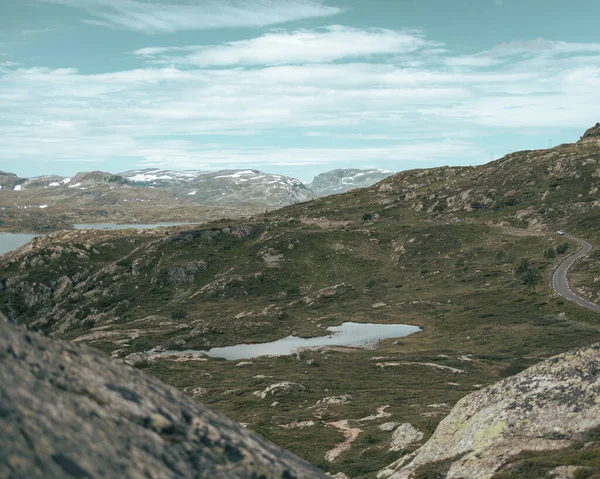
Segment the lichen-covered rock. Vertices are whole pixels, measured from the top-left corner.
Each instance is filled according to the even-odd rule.
[[[286,381],[281,382],[270,385],[263,391],[255,391],[253,394],[261,399],[264,399],[269,396],[275,396],[284,395],[288,394],[293,391],[301,391],[306,389],[302,384]]]
[[[115,363],[103,354],[85,346],[50,339],[37,333],[29,332],[0,318],[0,477],[25,478],[107,478],[118,477],[141,478],[194,478],[219,479],[242,478],[326,478],[326,475],[288,452],[249,432],[174,389],[134,369]]]
[[[412,454],[388,469],[396,469],[391,479],[408,479],[416,469],[423,465],[451,460],[445,478],[488,478],[512,457],[526,450],[549,450],[567,447],[583,433],[600,425],[600,343],[593,346],[556,356],[525,371],[467,396],[458,402],[452,411],[440,424],[434,434],[426,444]]]
[[[393,433],[389,451],[401,451],[406,449],[413,443],[420,441],[424,438],[424,434],[409,423],[404,423],[395,429]]]

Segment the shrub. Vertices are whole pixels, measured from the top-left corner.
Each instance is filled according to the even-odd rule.
[[[556,249],[557,254],[559,254],[561,255],[566,253],[569,249],[569,244],[566,242],[561,245],[559,245]]]
[[[171,312],[171,318],[175,320],[181,320],[186,318],[187,317],[187,313],[185,310],[181,309],[176,309]]]
[[[524,258],[522,258],[516,270],[516,274],[519,278],[531,267],[531,263],[528,259]]]

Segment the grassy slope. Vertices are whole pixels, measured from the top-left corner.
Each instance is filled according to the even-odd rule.
[[[454,403],[470,391],[517,372],[550,355],[599,340],[599,317],[551,295],[548,284],[553,263],[543,258],[544,250],[561,242],[554,234],[531,235],[508,227],[545,224],[552,230],[563,227],[599,245],[594,203],[597,193],[585,197],[600,181],[592,175],[599,166],[597,149],[581,144],[545,152],[528,152],[479,168],[425,170],[402,173],[370,188],[285,208],[232,228],[228,221],[185,232],[98,232],[58,234],[39,240],[37,249],[13,257],[0,266],[0,279],[10,279],[0,295],[0,311],[68,339],[82,339],[118,357],[160,345],[172,349],[202,349],[245,342],[263,342],[292,334],[308,335],[323,334],[326,327],[347,320],[421,325],[424,331],[411,337],[383,342],[377,350],[329,350],[304,352],[296,357],[254,359],[250,365],[236,368],[237,363],[213,359],[202,362],[157,361],[142,368],[189,393],[194,387],[207,389],[202,400],[324,469],[363,478],[400,456],[387,451],[391,434],[376,429],[382,421],[409,422],[429,435]],[[341,432],[327,423],[342,419],[361,419],[387,404],[390,417],[355,423],[363,431],[350,449],[332,465],[324,460],[324,452],[343,440]],[[521,257],[532,259],[545,275],[545,283],[533,293],[518,282],[513,272]],[[304,389],[260,400],[253,393],[282,380],[301,383]],[[347,405],[331,405],[323,411],[309,408],[321,398],[351,393],[353,400]],[[309,303],[296,300],[315,296],[318,290],[344,283],[336,295]],[[300,430],[281,428],[282,424],[311,420],[317,424]],[[465,370],[462,374],[411,363],[431,363]],[[409,363],[386,369],[376,366],[384,360]],[[74,284],[61,288],[63,276],[68,276]],[[57,254],[57,243],[73,249]],[[583,272],[576,277],[586,282],[590,274]],[[363,221],[366,212],[376,219]]]

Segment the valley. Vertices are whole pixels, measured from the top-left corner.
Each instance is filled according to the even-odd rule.
[[[342,472],[354,479],[375,477],[378,471],[425,442],[454,405],[466,395],[567,350],[593,344],[600,339],[600,316],[555,294],[550,281],[555,268],[579,243],[554,232],[562,228],[575,238],[585,238],[594,248],[591,254],[577,262],[571,274],[574,293],[595,302],[600,294],[600,154],[594,128],[577,143],[545,150],[518,152],[483,166],[411,170],[388,177],[373,186],[236,219],[206,219],[202,225],[168,227],[168,235],[162,230],[71,230],[50,233],[0,258],[0,310],[10,319],[59,338],[90,345],[172,385],[330,473]],[[292,355],[226,360],[188,352],[251,343],[263,343],[291,336],[302,338],[327,336],[329,328],[348,322],[411,325],[423,330],[405,337],[384,339],[372,349],[337,346],[301,350]],[[541,278],[530,283],[517,274],[524,258]],[[145,354],[151,351],[181,354]]]
[[[99,171],[80,173],[70,178],[53,175],[22,179],[13,173],[0,172],[0,231],[19,233],[43,233],[71,228],[74,224],[121,223],[205,223],[223,218],[238,219],[292,204],[310,200],[316,197],[371,185],[392,174],[381,170],[360,170],[354,169],[334,170],[320,175],[313,181],[315,192],[297,179],[253,170],[223,170],[215,172],[189,171],[180,172],[156,169],[143,169],[114,174]]]

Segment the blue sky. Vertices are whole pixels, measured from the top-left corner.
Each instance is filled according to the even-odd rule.
[[[515,150],[545,148],[551,143],[575,142],[585,129],[600,121],[600,3],[595,0],[115,0],[0,0],[0,169],[25,176],[95,170],[116,172],[145,167],[212,170],[227,168],[252,168],[294,176],[307,181],[320,172],[343,167],[378,167],[394,171],[429,166],[481,164]]]

